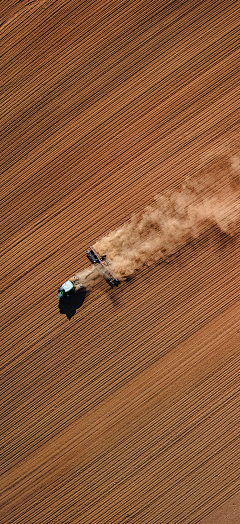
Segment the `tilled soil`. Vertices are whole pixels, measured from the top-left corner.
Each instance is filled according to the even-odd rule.
[[[89,266],[85,251],[109,232],[122,226],[135,213],[142,212],[158,193],[178,190],[186,180],[207,181],[209,196],[230,189],[239,195],[240,160],[239,105],[239,3],[235,1],[100,1],[90,2],[45,0],[9,2],[1,10],[1,66],[3,82],[1,113],[2,166],[1,171],[2,304],[1,319],[2,349],[1,524],[128,524],[240,524],[239,371],[240,326],[239,269],[240,243],[238,223],[231,235],[213,224],[170,255],[143,268],[112,290],[100,279],[66,318],[58,309],[57,287],[71,276]]]

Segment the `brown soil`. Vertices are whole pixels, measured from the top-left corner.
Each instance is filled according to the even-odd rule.
[[[87,248],[153,202],[154,195],[168,190],[175,191],[187,179],[207,183],[210,196],[230,190],[238,194],[240,169],[239,3],[235,1],[101,1],[89,2],[45,0],[7,2],[1,13],[2,62],[1,146],[3,151],[1,176],[2,296],[1,327],[2,339],[1,524],[240,524],[239,372],[240,325],[239,270],[240,242],[238,223],[230,236],[213,223],[164,259],[142,268],[113,291],[103,279],[98,280],[70,321],[58,310],[57,287],[71,276],[89,266],[85,253]]]

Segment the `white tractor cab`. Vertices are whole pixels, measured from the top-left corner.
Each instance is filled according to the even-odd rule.
[[[67,298],[72,295],[79,291],[81,288],[83,291],[84,287],[82,284],[76,284],[76,282],[69,280],[68,280],[60,286],[58,290],[58,296],[59,300],[65,298]]]

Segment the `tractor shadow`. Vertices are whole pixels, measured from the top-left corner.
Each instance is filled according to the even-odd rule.
[[[79,309],[82,305],[85,299],[86,295],[86,289],[84,289],[72,295],[60,299],[58,307],[61,314],[65,314],[69,320],[75,315],[77,309]]]

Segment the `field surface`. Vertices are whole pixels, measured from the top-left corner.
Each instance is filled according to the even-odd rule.
[[[8,0],[0,6],[1,62],[1,264],[1,493],[0,524],[240,524],[240,355],[240,236],[236,229],[232,235],[210,222],[206,230],[150,266],[146,265],[112,291],[103,279],[96,282],[70,320],[58,310],[57,287],[71,276],[89,266],[85,250],[153,202],[154,194],[177,191],[186,180],[207,181],[209,195],[239,190],[240,164],[240,1],[226,0],[127,1]]]

